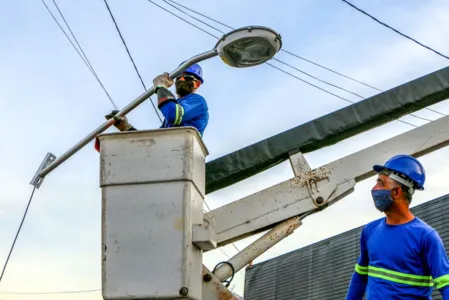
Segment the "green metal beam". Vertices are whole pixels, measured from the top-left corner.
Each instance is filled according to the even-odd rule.
[[[311,152],[338,142],[394,120],[398,118],[449,98],[449,66],[391,89],[293,128],[206,163],[206,194],[210,193],[229,186],[259,173],[288,159],[291,151]]]

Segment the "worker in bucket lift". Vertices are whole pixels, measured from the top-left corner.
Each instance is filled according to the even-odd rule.
[[[158,109],[162,112],[164,119],[160,128],[164,128],[186,126],[191,126],[197,129],[202,138],[209,120],[208,106],[206,100],[196,92],[204,82],[202,68],[197,64],[193,64],[179,75],[175,80],[176,93],[178,97],[177,100],[174,96],[168,89],[173,85],[173,80],[169,78],[169,73],[164,73],[156,77],[153,81],[158,99]],[[119,112],[116,110],[105,116],[107,120],[113,117],[116,119],[114,126],[121,131],[126,131],[137,130],[128,121],[126,116],[120,117],[114,117]],[[95,147],[99,152],[99,140],[96,138]]]
[[[440,292],[444,300],[449,300],[449,263],[442,240],[436,230],[419,218],[413,215],[409,208],[410,203],[415,190],[424,190],[425,171],[421,163],[416,159],[407,155],[398,155],[389,159],[384,166],[376,165],[372,168],[378,173],[377,182],[371,191],[375,207],[386,216],[369,223],[363,228],[360,238],[360,253],[348,288],[346,300],[361,300],[366,293],[366,300],[377,299],[430,299],[434,287]]]

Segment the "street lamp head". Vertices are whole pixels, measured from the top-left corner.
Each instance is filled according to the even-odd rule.
[[[270,59],[281,49],[282,45],[281,35],[269,28],[261,26],[249,26],[233,30],[222,37],[215,46],[215,50],[224,62],[230,66],[239,68],[255,66],[264,63]]]

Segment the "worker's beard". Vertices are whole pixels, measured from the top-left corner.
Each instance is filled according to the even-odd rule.
[[[194,88],[194,82],[190,81],[176,81],[175,85],[176,87],[176,93],[181,97],[183,97],[193,92]]]

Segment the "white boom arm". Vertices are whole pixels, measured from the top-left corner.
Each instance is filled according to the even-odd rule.
[[[449,141],[449,118],[447,116],[417,128],[315,169],[311,170],[301,153],[297,153],[290,156],[290,161],[294,171],[295,177],[212,211],[208,215],[215,220],[218,245],[224,245],[273,226],[278,223],[291,217],[300,215],[320,207],[334,203],[352,191],[356,183],[373,175],[372,165],[382,163],[396,154],[407,154],[418,157],[448,145]]]
[[[107,134],[101,136],[101,180],[103,207],[103,299],[180,299],[203,300],[235,299],[222,283],[250,262],[298,228],[303,218],[336,202],[352,192],[356,183],[373,175],[372,166],[400,153],[418,157],[449,145],[449,115],[313,170],[309,166],[300,152],[292,153],[289,158],[296,177],[219,208],[203,215],[203,200],[205,196],[205,158],[207,151],[195,130],[190,128],[180,128]],[[211,272],[202,265],[202,256],[204,252],[268,229],[267,233]]]

